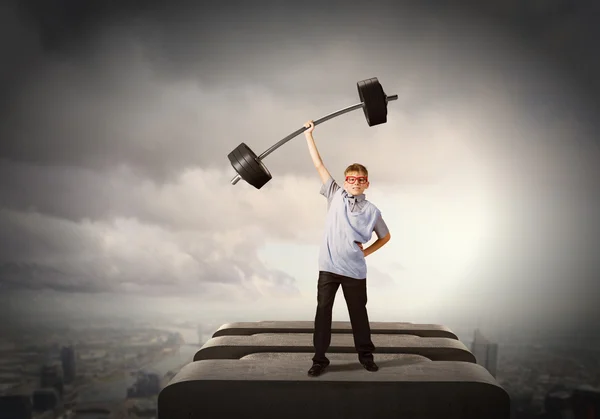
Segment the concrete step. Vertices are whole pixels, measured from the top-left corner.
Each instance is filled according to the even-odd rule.
[[[213,337],[250,335],[266,333],[313,333],[314,329],[314,322],[310,321],[261,321],[257,322],[239,322],[226,324],[220,327],[213,335]],[[407,334],[424,337],[432,337],[449,338],[458,340],[457,336],[446,326],[434,324],[418,324],[398,322],[370,322],[371,332],[379,334]],[[333,321],[332,324],[332,333],[352,333],[350,322]]]
[[[159,418],[179,419],[188,418],[201,413],[203,417],[220,417],[227,418],[246,417],[250,411],[252,416],[264,419],[351,419],[403,417],[412,418],[479,419],[508,419],[510,402],[508,395],[484,368],[476,364],[466,362],[409,360],[401,358],[379,361],[380,371],[373,373],[366,371],[355,361],[333,360],[324,374],[318,377],[308,377],[306,360],[243,359],[239,360],[204,360],[187,364],[161,392],[158,399]]]
[[[283,333],[283,334],[266,333],[248,336],[225,336],[212,338],[194,355],[194,361],[213,359],[238,359],[254,353],[271,352],[314,353],[313,339],[312,334]],[[460,340],[445,338],[424,338],[412,335],[372,334],[372,340],[376,348],[375,354],[395,353],[420,355],[435,361],[459,361],[476,363],[475,357]],[[328,353],[356,353],[353,336],[349,334],[333,334]]]
[[[277,352],[265,352],[263,353],[254,353],[242,357],[241,360],[257,360],[261,362],[270,360],[295,361],[300,361],[306,363],[304,364],[312,365],[313,353],[295,353],[291,352],[287,353]],[[379,363],[383,361],[398,360],[397,362],[411,363],[424,362],[433,362],[432,360],[421,355],[412,354],[390,353],[381,354],[377,353],[375,357],[376,362]],[[355,353],[328,353],[327,358],[331,361],[343,361],[358,362],[358,355]]]

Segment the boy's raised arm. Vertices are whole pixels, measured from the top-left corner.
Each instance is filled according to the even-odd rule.
[[[314,165],[318,172],[323,184],[325,184],[330,177],[330,174],[324,165],[322,160],[317,149],[312,133],[314,129],[314,125],[313,121],[308,121],[304,126],[308,128],[304,133],[307,140],[307,143],[311,157],[313,161]]]

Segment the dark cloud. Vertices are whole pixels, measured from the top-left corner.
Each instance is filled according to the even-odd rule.
[[[89,167],[99,171],[125,165],[160,181],[171,179],[185,166],[227,164],[223,156],[235,145],[253,135],[256,147],[267,147],[299,126],[306,119],[333,111],[337,103],[346,106],[348,100],[356,101],[355,80],[377,74],[389,90],[410,91],[394,106],[415,117],[423,109],[448,109],[458,99],[476,95],[475,87],[492,79],[500,80],[496,88],[510,91],[516,97],[539,97],[530,112],[552,103],[560,103],[561,90],[543,85],[544,76],[536,83],[531,73],[537,69],[516,60],[526,58],[515,54],[528,39],[530,52],[541,47],[572,63],[587,59],[581,35],[569,40],[579,45],[572,49],[569,42],[555,42],[553,32],[571,32],[570,20],[588,17],[585,8],[565,9],[558,3],[541,8],[515,9],[498,14],[498,5],[492,2],[451,9],[431,4],[419,6],[387,2],[371,8],[347,7],[335,2],[318,8],[284,6],[273,1],[257,4],[229,3],[237,12],[234,16],[223,6],[157,3],[86,3],[29,1],[21,7],[19,33],[36,34],[40,40],[52,39],[51,46],[37,46],[38,62],[27,81],[11,100],[11,106],[2,116],[0,156],[19,162]],[[280,122],[273,121],[273,111],[253,113],[254,104],[284,95],[287,99],[278,104]],[[485,17],[488,10],[489,19],[509,18],[510,26],[489,31],[475,16]],[[531,25],[521,24],[518,18],[548,23],[534,31]],[[355,125],[335,126],[342,136],[351,135]],[[323,73],[341,73],[335,82],[323,79]],[[315,116],[297,111],[310,103]],[[518,27],[527,27],[531,32],[517,36]],[[530,56],[533,62],[545,59],[538,53]],[[256,93],[242,89],[254,85]],[[589,31],[597,25],[583,24]],[[273,126],[257,129],[257,124]]]
[[[37,32],[41,43],[48,50],[61,49],[75,44],[88,37],[104,25],[117,21],[129,20],[137,16],[142,16],[152,13],[160,13],[165,11],[165,7],[160,7],[161,2],[152,0],[141,2],[131,0],[115,1],[110,0],[104,1],[93,0],[85,2],[80,2],[72,0],[56,0],[52,1],[30,0],[21,0],[19,4],[19,16]]]

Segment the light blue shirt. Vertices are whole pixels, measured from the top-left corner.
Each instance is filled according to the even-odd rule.
[[[325,229],[319,255],[319,270],[330,272],[357,279],[367,279],[367,268],[364,254],[356,242],[367,243],[371,238],[374,231],[379,238],[386,236],[389,231],[382,217],[379,209],[373,204],[366,200],[365,194],[354,196],[349,194],[330,177],[321,187],[320,193],[328,199],[328,209],[326,218]]]

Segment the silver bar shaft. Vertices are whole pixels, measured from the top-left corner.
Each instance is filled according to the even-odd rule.
[[[264,158],[289,141],[308,129],[304,126],[290,134],[269,148],[261,154],[258,158],[262,160]],[[363,102],[350,106],[327,115],[317,120],[313,121],[315,126],[319,125],[319,124],[335,117],[349,112],[363,107]]]
[[[307,130],[307,128],[303,126],[303,127],[295,131],[284,138],[272,146],[264,152],[258,157],[259,161],[263,159],[285,143],[289,141],[303,132]],[[316,126],[326,121],[341,115],[363,107],[365,102],[362,102],[357,104],[344,108],[329,114],[317,120],[313,121],[315,126]],[[238,173],[232,180],[230,184],[234,185],[242,178]],[[392,95],[386,97],[386,102],[392,101],[398,99],[398,95]]]

